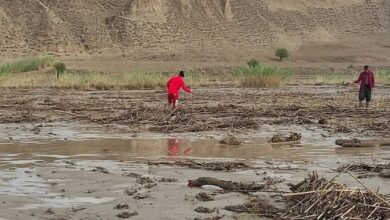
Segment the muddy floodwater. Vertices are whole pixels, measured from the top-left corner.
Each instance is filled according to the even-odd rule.
[[[173,112],[165,109],[159,91],[76,92],[60,91],[49,97],[50,91],[42,90],[30,91],[29,95],[12,98],[8,91],[3,94],[3,104],[1,108],[0,143],[0,219],[116,219],[126,217],[134,219],[266,219],[255,215],[227,211],[224,207],[242,204],[256,197],[267,199],[275,198],[271,191],[290,192],[289,185],[301,182],[310,173],[316,172],[327,178],[337,177],[337,181],[352,187],[367,187],[383,195],[390,195],[390,179],[381,177],[376,173],[355,173],[361,183],[347,173],[339,173],[338,168],[347,164],[364,163],[375,166],[390,163],[390,145],[356,148],[345,148],[334,145],[337,139],[389,139],[389,94],[385,88],[378,89],[376,100],[371,110],[357,109],[353,98],[355,94],[354,88],[344,87],[288,87],[287,91],[278,89],[266,90],[244,90],[239,93],[234,90],[221,89],[198,91],[205,99],[185,97],[183,109]],[[272,187],[262,191],[250,193],[223,192],[216,186],[189,187],[187,182],[200,177],[211,177],[223,180],[247,183],[272,183]],[[271,144],[269,140],[276,134],[289,134],[291,131],[302,135],[301,141]],[[228,133],[239,139],[240,145],[227,145],[219,143]],[[209,201],[198,200],[198,193],[208,193],[214,198]],[[198,212],[199,207],[211,208],[211,213]],[[25,109],[15,107],[15,103],[24,103]],[[237,166],[221,166],[230,163],[245,164]],[[240,101],[232,103],[232,99]]]

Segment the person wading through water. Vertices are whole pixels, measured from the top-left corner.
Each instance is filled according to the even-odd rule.
[[[182,89],[186,92],[188,93],[192,93],[191,89],[187,87],[186,86],[184,80],[184,72],[182,71],[180,71],[179,75],[172,76],[167,82],[167,93],[168,93],[167,97],[169,106],[172,106],[172,109],[175,109],[177,107],[179,98],[179,90]]]
[[[359,107],[363,107],[363,100],[366,100],[366,109],[368,109],[370,101],[371,101],[372,90],[375,86],[375,80],[374,73],[370,71],[369,66],[365,65],[367,66],[364,66],[364,70],[359,76],[358,80],[357,80],[353,83],[360,83],[359,98]]]

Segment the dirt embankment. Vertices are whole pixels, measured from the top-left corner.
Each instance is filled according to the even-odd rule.
[[[334,44],[348,36],[353,36],[354,41],[346,41],[344,46],[360,41],[373,45],[386,44],[384,36],[376,40],[373,35],[389,34],[390,24],[390,3],[385,0],[364,1],[360,0],[329,1],[299,0],[292,3],[288,0],[249,0],[244,2],[236,0],[207,0],[203,1],[181,0],[156,0],[142,1],[138,0],[86,1],[35,0],[31,1],[23,0],[19,1],[2,1],[0,8],[0,49],[3,54],[30,54],[34,52],[49,52],[72,55],[89,53],[128,56],[139,59],[147,59],[196,60],[234,60],[251,54],[263,54],[266,49],[281,46],[296,50],[301,45],[324,43]],[[312,53],[306,55],[313,57]]]

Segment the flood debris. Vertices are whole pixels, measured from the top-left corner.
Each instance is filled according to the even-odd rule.
[[[212,201],[215,199],[212,197],[213,196],[204,192],[200,192],[202,193],[199,193],[194,197],[198,200],[202,202],[205,202]]]
[[[297,142],[301,140],[302,136],[302,134],[293,132],[289,132],[291,133],[287,135],[281,134],[280,133],[273,136],[269,141],[271,143],[278,143],[293,142]]]
[[[324,125],[328,124],[328,120],[324,118],[320,118],[318,121],[318,124]]]
[[[136,174],[138,173],[129,172],[131,173],[125,173],[121,175],[124,176],[131,177],[134,178],[138,178],[142,176],[141,174]]]
[[[288,205],[287,212],[281,216],[281,218],[296,219],[366,219],[386,219],[390,218],[390,204],[389,199],[370,190],[366,186],[365,189],[355,188],[348,188],[346,185],[335,182],[334,178],[329,180],[323,177],[319,177],[317,173],[312,173],[303,181],[295,185],[291,185],[291,189],[294,193],[283,194]]]
[[[241,183],[237,182],[220,180],[215,178],[207,177],[200,177],[200,178],[193,180],[189,180],[188,182],[188,186],[191,187],[201,187],[204,185],[210,185],[219,187],[227,191],[239,192],[246,193],[259,191],[264,189],[266,185],[262,184],[252,183]]]
[[[97,167],[96,167],[93,169],[91,170],[94,172],[99,172],[103,173],[108,174],[109,172],[106,168],[99,166]]]
[[[51,215],[55,214],[55,213],[52,208],[50,208],[46,210],[45,213],[46,214]]]
[[[267,201],[262,199],[253,199],[247,203],[240,205],[225,206],[225,208],[224,209],[229,211],[241,213],[250,213],[255,214],[260,217],[266,217],[270,218],[279,219],[279,218],[283,212],[284,211],[280,209],[271,204]]]
[[[222,171],[229,172],[236,171],[242,169],[249,169],[250,167],[249,165],[244,162],[234,161],[207,162],[203,162],[192,160],[181,160],[173,162],[169,161],[148,161],[148,165],[153,165],[160,166],[158,165],[175,166],[183,166],[195,169],[199,169],[215,171]]]
[[[385,164],[377,163],[370,164],[363,162],[360,162],[356,163],[351,163],[345,164],[337,168],[337,171],[340,172],[350,171],[355,172],[371,172],[378,173],[385,169],[390,169],[390,162],[389,164]]]
[[[113,208],[119,210],[125,209],[129,209],[129,205],[127,204],[118,204]]]
[[[136,192],[137,194],[137,190],[135,189],[127,189],[126,188],[125,193],[127,196],[133,196]]]
[[[136,181],[136,183],[143,185],[149,184],[153,184],[154,182],[154,180],[149,177],[141,177],[143,176],[139,177]]]
[[[240,141],[237,138],[231,134],[227,134],[219,143],[221,144],[230,145],[240,145]]]
[[[194,211],[200,213],[212,213],[216,211],[218,209],[214,208],[209,208],[201,206],[197,207]]]
[[[226,216],[224,215],[220,215],[216,216],[203,218],[197,217],[193,219],[195,220],[219,220],[224,218]]]
[[[379,173],[379,176],[383,178],[390,178],[390,169],[386,170],[384,170]]]
[[[381,141],[380,139],[376,140],[368,140],[350,139],[351,140],[345,139],[337,139],[335,143],[336,145],[344,147],[371,147],[386,146],[390,146],[390,140],[382,139]]]
[[[117,217],[122,218],[130,218],[134,216],[137,216],[138,214],[138,212],[129,212],[125,211],[127,212],[122,212],[118,214],[117,213]]]
[[[87,209],[83,207],[76,208],[72,206],[72,210],[74,213]]]
[[[158,183],[152,182],[154,183],[148,183],[144,185],[145,188],[150,189],[158,185],[156,184]]]
[[[138,200],[147,199],[145,198],[150,198],[150,195],[144,194],[139,194],[139,193],[133,197],[134,199]]]
[[[350,128],[344,125],[337,125],[334,129],[335,132],[342,133],[351,133],[353,130]]]
[[[176,182],[179,181],[175,178],[166,178],[164,177],[160,179],[159,178],[158,182]]]

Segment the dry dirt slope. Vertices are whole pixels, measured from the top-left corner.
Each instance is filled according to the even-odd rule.
[[[295,48],[304,43],[335,41],[349,35],[364,36],[366,31],[378,34],[390,32],[390,0],[384,0],[196,0],[42,0],[0,0],[0,50],[3,55],[13,53],[50,52],[75,54],[84,52],[123,53],[158,51],[168,53],[180,51],[203,52],[224,50],[233,52],[274,47],[280,45]]]

